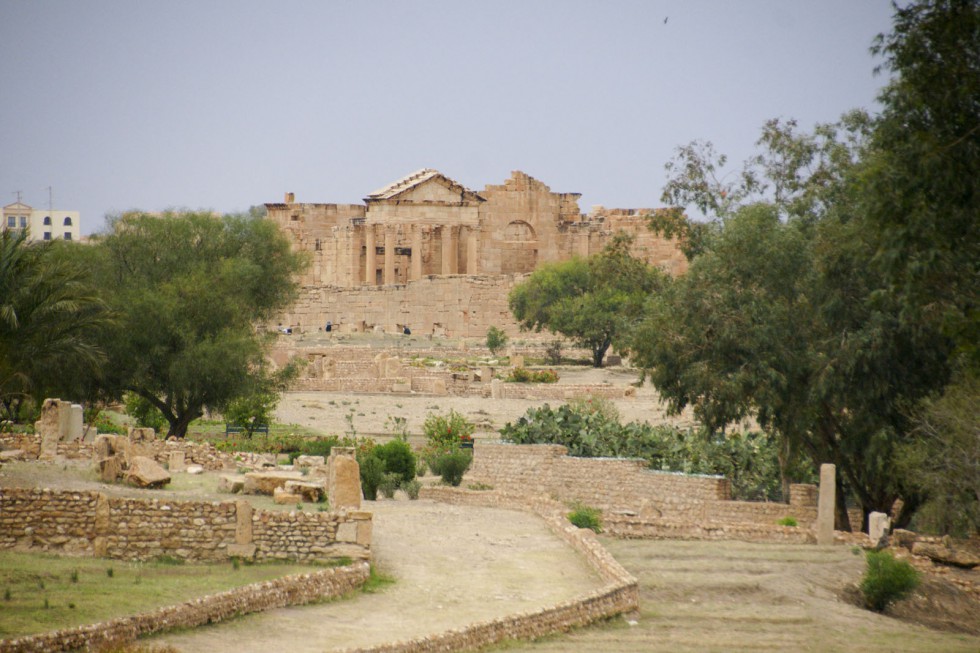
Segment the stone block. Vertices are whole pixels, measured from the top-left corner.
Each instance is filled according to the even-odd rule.
[[[186,468],[186,473],[193,475],[199,475],[204,473],[204,468],[199,465],[191,465]]]
[[[71,404],[70,407],[68,431],[65,440],[74,442],[82,439],[84,434],[84,424],[83,409],[81,405],[77,404]]]
[[[254,559],[257,548],[256,545],[250,543],[248,544],[231,544],[226,547],[227,555],[231,558]]]
[[[448,394],[447,388],[445,380],[440,378],[433,379],[433,394],[440,396],[444,396]]]
[[[355,522],[346,522],[338,524],[337,530],[336,541],[341,542],[356,543],[358,538],[358,524]]]
[[[218,492],[238,493],[243,490],[245,482],[245,477],[241,475],[223,475],[219,477],[218,486]]]
[[[129,439],[132,444],[140,444],[152,441],[156,439],[156,434],[154,428],[138,427],[130,427],[128,430],[128,435]]]
[[[302,497],[298,494],[294,494],[286,491],[280,487],[276,487],[272,495],[274,503],[281,505],[293,505],[301,503]]]
[[[368,547],[371,545],[372,538],[373,524],[372,520],[356,521],[356,540],[357,544]]]
[[[347,509],[359,509],[361,505],[362,493],[359,470],[359,466],[355,457],[351,454],[336,454],[332,453],[329,460],[330,468],[328,476],[328,495],[331,507],[336,510]]]
[[[890,519],[887,514],[879,512],[870,512],[869,517],[868,534],[871,541],[875,543],[879,542],[883,536],[887,534],[890,527]]]
[[[236,544],[241,545],[249,545],[253,540],[253,526],[252,522],[253,514],[253,508],[248,501],[240,500],[236,502]]]
[[[295,458],[294,465],[301,468],[306,468],[325,465],[325,457],[323,456],[300,455]]]
[[[499,379],[492,379],[490,383],[491,389],[491,399],[500,399],[502,394],[502,381]]]
[[[410,381],[403,379],[399,379],[393,382],[391,390],[394,393],[410,393],[412,389]]]
[[[133,456],[129,462],[129,468],[126,476],[127,482],[137,487],[146,488],[155,488],[162,487],[171,481],[171,477],[163,467],[150,458],[142,456]]]
[[[68,402],[58,400],[58,434],[60,439],[66,439],[70,431],[72,418],[72,405]]]
[[[326,489],[324,484],[314,482],[290,480],[285,483],[284,490],[289,493],[300,495],[304,501],[314,502],[312,503],[320,502],[324,497],[326,493]]]
[[[122,475],[125,468],[125,460],[123,456],[117,454],[102,459],[98,462],[98,466],[100,477],[103,482],[112,483],[117,481]]]
[[[272,495],[276,489],[282,489],[287,480],[296,480],[302,478],[302,473],[294,471],[271,471],[267,472],[250,472],[246,474],[243,489],[243,494],[259,494]]]
[[[8,450],[0,451],[0,462],[4,462],[25,459],[26,455],[25,451],[21,449]]]
[[[510,356],[510,365],[516,368],[525,366],[524,356],[519,354],[514,354]]]
[[[186,467],[185,458],[185,452],[181,451],[172,451],[168,453],[168,470],[173,473],[185,471]]]

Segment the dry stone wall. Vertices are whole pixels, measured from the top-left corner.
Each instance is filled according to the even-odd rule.
[[[322,561],[344,557],[367,560],[370,556],[371,513],[358,511],[316,512],[276,512],[253,510],[248,502],[195,502],[151,500],[112,497],[96,492],[55,491],[47,489],[2,488],[0,492],[0,548],[21,548],[95,555],[126,560],[148,560],[163,556],[199,561],[223,560],[233,556],[304,561]]]
[[[130,641],[142,636],[175,628],[189,628],[218,622],[244,614],[307,603],[312,601],[338,597],[353,591],[363,585],[369,575],[369,563],[359,562],[346,567],[321,570],[312,573],[290,576],[242,587],[149,612],[90,625],[13,639],[0,640],[0,653],[47,653],[55,651],[87,650],[110,643]]]
[[[651,471],[644,460],[568,457],[566,447],[554,445],[519,445],[476,442],[473,465],[466,478],[506,491],[523,492],[554,497],[565,502],[577,502],[603,510],[604,529],[611,534],[626,537],[702,539],[735,539],[807,542],[812,540],[817,513],[815,486],[791,486],[791,503],[731,501],[730,481],[722,477]],[[787,517],[796,518],[799,528],[780,526],[778,522]]]

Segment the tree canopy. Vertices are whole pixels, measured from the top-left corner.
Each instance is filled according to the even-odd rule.
[[[665,275],[629,253],[629,238],[619,234],[602,252],[586,259],[580,258],[542,265],[526,280],[514,287],[509,296],[509,307],[523,329],[539,331],[544,328],[567,337],[579,346],[591,349],[593,366],[601,367],[607,351],[612,345],[625,346],[627,333],[640,320],[643,304],[647,297],[661,286]]]
[[[74,390],[73,379],[77,376],[97,376],[102,372],[105,356],[98,343],[100,331],[108,325],[110,317],[106,306],[99,298],[84,269],[58,254],[60,244],[28,241],[27,232],[0,231],[0,418],[15,419],[20,408],[44,397]]]
[[[111,233],[100,239],[90,254],[108,301],[119,318],[103,342],[110,361],[104,384],[112,396],[133,391],[157,407],[169,422],[169,434],[183,438],[190,422],[208,409],[224,410],[231,400],[246,395],[264,392],[275,385],[264,364],[265,337],[254,327],[294,301],[296,290],[294,276],[303,263],[274,224],[255,216],[230,215],[222,218],[208,213],[183,212],[155,216],[133,212],[113,220]]]

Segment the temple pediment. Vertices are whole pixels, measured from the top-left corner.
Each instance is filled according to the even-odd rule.
[[[421,169],[369,194],[365,199],[368,204],[387,201],[402,202],[448,204],[465,204],[482,202],[486,200],[478,194],[434,169]]]

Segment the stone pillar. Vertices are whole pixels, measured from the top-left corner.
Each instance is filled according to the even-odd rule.
[[[346,508],[358,510],[361,504],[362,492],[359,470],[354,447],[333,447],[328,460],[328,497],[331,508],[335,510],[341,510]]]
[[[576,238],[577,244],[577,251],[578,255],[584,258],[588,257],[590,253],[590,245],[589,232],[579,233]]]
[[[836,500],[836,468],[834,464],[822,464],[820,468],[820,480],[818,504],[817,531],[817,544],[822,545],[830,545],[834,543],[834,531]]]
[[[384,285],[394,284],[396,282],[394,273],[395,255],[395,235],[390,227],[386,227],[384,231]]]
[[[412,235],[411,273],[410,280],[416,281],[422,279],[423,262],[422,241],[422,225],[414,225]]]
[[[186,470],[185,452],[181,451],[172,451],[168,453],[168,471],[173,472],[182,472]]]
[[[374,229],[373,225],[369,224],[365,226],[365,237],[366,257],[364,285],[376,285],[376,250]]]
[[[110,533],[110,522],[111,516],[110,507],[107,496],[102,493],[98,493],[96,500],[93,546],[93,552],[96,557],[107,557],[108,553],[108,542],[107,538]]]
[[[349,287],[354,287],[360,285],[361,281],[361,265],[360,258],[361,238],[360,231],[357,227],[351,228],[351,236],[350,253],[351,257],[350,266],[350,278]]]
[[[478,233],[476,228],[470,228],[468,232],[466,254],[466,274],[471,275],[478,274]]]
[[[79,404],[70,404],[70,421],[67,436],[67,441],[72,441],[81,440],[84,434],[84,424],[83,407]]]
[[[66,439],[70,432],[72,416],[72,405],[68,402],[63,402],[59,400],[58,409],[59,424],[58,431],[58,435],[60,439]]]
[[[870,540],[874,543],[878,543],[881,539],[888,531],[890,527],[890,519],[887,514],[879,512],[870,512],[869,517],[868,533]]]
[[[452,227],[448,225],[441,226],[442,248],[441,267],[440,274],[445,275],[452,274],[453,251],[452,242]]]

